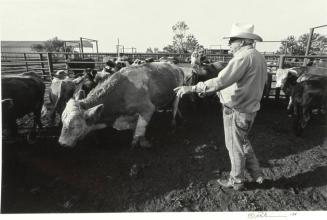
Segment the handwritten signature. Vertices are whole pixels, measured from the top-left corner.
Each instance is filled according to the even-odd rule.
[[[248,218],[251,219],[259,218],[274,217],[288,217],[285,215],[275,215],[269,214],[266,212],[251,212],[253,213],[248,213]],[[295,212],[293,212],[288,215],[290,216],[295,216],[298,214]]]

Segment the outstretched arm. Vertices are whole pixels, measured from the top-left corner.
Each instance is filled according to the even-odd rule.
[[[208,80],[204,82],[199,82],[197,85],[193,86],[192,91],[202,94],[208,94],[216,92],[225,88],[231,85],[241,79],[245,73],[248,67],[248,62],[249,62],[247,58],[239,57],[235,58],[233,58],[223,70],[219,73],[217,77]]]

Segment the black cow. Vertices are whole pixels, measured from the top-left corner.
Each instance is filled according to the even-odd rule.
[[[83,72],[83,76],[84,78],[82,84],[81,89],[84,90],[84,91],[86,95],[98,84],[95,81],[96,76],[98,71],[88,68]]]
[[[36,73],[32,72],[28,72],[13,76],[2,76],[1,84],[2,88],[2,105],[3,109],[2,113],[3,125],[3,129],[7,129],[11,135],[17,135],[17,128],[16,119],[24,116],[29,113],[34,113],[33,133],[37,132],[36,131],[36,125],[40,128],[42,127],[41,118],[41,112],[44,100],[45,85],[40,77]]]
[[[295,85],[295,86],[292,92],[293,108],[294,120],[294,124],[293,124],[296,134],[300,135],[310,119],[312,110],[315,109],[319,109],[323,108],[325,113],[327,109],[327,76],[319,80],[313,80],[303,81]]]
[[[220,62],[217,62],[204,65],[195,65],[188,67],[180,67],[184,73],[184,85],[190,86],[207,80],[218,76],[219,72],[225,67],[225,64]],[[201,111],[207,111],[213,107],[217,102],[217,96],[212,95],[205,97],[200,98],[196,93],[192,93],[186,95],[181,98],[180,108],[181,116],[185,116],[195,114],[200,115],[206,112]]]
[[[320,67],[313,67],[307,66],[305,67],[298,67],[290,69],[282,70],[278,70],[276,76],[276,87],[281,87],[285,94],[290,97],[290,101],[287,108],[288,112],[292,115],[293,119],[293,127],[296,135],[301,135],[305,127],[310,119],[312,110],[317,109],[322,110],[322,112],[326,112],[327,108],[327,69]]]
[[[219,72],[226,66],[226,64],[219,62],[209,63],[211,64],[201,65],[194,65],[190,67],[179,67],[183,70],[184,74],[184,84],[189,86],[197,84],[198,82],[205,81],[212,78],[217,77]]]

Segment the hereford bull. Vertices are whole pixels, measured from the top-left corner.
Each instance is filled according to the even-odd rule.
[[[76,145],[77,141],[83,139],[90,131],[111,126],[117,130],[134,129],[134,134],[132,143],[132,147],[139,145],[142,147],[147,147],[151,146],[145,137],[146,128],[153,114],[156,110],[166,106],[174,100],[175,96],[173,89],[183,84],[183,73],[177,66],[166,63],[150,63],[142,65],[125,68],[114,74],[96,86],[85,99],[80,98],[70,99],[62,115],[62,123],[63,125],[59,139],[59,143],[63,146],[67,146],[72,147]],[[175,102],[174,115],[176,114],[176,106],[179,104]]]
[[[306,66],[307,67],[297,67],[283,70],[279,69],[276,74],[276,88],[280,87],[284,92],[290,99],[287,109],[293,118],[293,127],[296,135],[301,135],[311,116],[312,109],[324,109],[323,111],[327,110],[327,68]]]
[[[40,129],[42,126],[41,119],[41,112],[44,100],[45,85],[40,77],[36,73],[32,72],[28,72],[13,76],[2,76],[1,84],[2,94],[2,103],[3,111],[2,109],[3,128],[9,130],[12,135],[17,135],[17,128],[16,119],[24,116],[29,113],[33,113],[34,115],[33,132],[35,132],[37,125]]]

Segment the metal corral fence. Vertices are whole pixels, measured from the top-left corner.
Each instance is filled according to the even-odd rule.
[[[117,53],[84,53],[80,54],[72,53],[62,53],[58,52],[54,53],[38,53],[34,52],[28,53],[20,53],[9,52],[1,54],[1,74],[5,75],[8,74],[16,74],[28,71],[34,71],[41,74],[43,77],[48,78],[50,72],[54,72],[61,69],[72,70],[84,70],[79,68],[70,69],[68,64],[81,64],[94,63],[97,70],[101,70],[104,66],[103,58],[108,56],[111,57],[117,57]],[[120,56],[128,57],[132,60],[139,59],[143,60],[147,58],[153,58],[157,60],[162,57],[173,57],[177,58],[181,62],[185,62],[186,58],[191,56],[188,54],[160,53],[155,54],[143,53],[125,53]],[[95,61],[82,61],[90,58]]]
[[[70,53],[8,53],[1,53],[1,75],[16,74],[28,71],[34,71],[42,76],[44,80],[49,80],[50,73],[63,69],[70,71],[73,70],[84,70],[82,69],[69,69],[69,64],[73,63],[78,64],[94,63],[97,70],[101,70],[104,66],[103,58],[108,56],[111,57],[117,57],[116,53]],[[302,66],[307,64],[316,62],[319,60],[327,60],[327,56],[296,56],[286,55],[264,54],[265,58],[266,58],[271,88],[269,95],[279,99],[279,90],[275,91],[275,74],[278,68],[287,68],[297,66]],[[147,58],[153,58],[158,60],[162,57],[174,57],[181,63],[187,63],[190,59],[190,54],[160,53],[125,53],[120,55],[126,57],[132,60],[139,59],[143,60]],[[207,57],[210,61],[214,62],[218,61],[226,63],[233,57],[229,54],[208,54]],[[79,61],[88,59],[90,58],[95,61]]]

